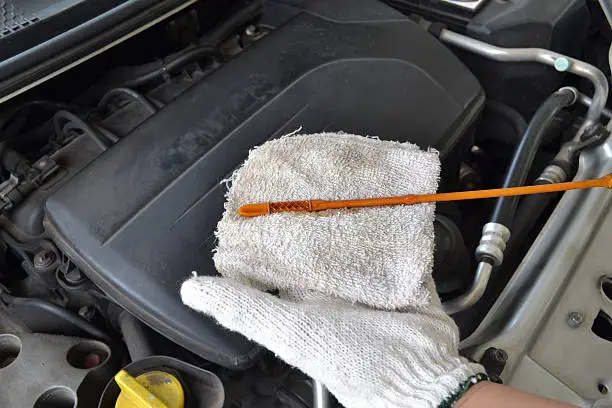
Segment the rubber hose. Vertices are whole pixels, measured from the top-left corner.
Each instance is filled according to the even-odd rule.
[[[0,115],[0,130],[4,129],[6,125],[12,121],[16,115],[21,113],[26,110],[32,108],[38,108],[53,111],[61,109],[68,109],[72,107],[68,105],[63,103],[44,100],[33,100],[18,105],[10,109],[3,111]]]
[[[64,131],[63,122],[70,122],[74,128],[79,130],[90,137],[102,150],[107,150],[109,146],[108,142],[95,130],[83,120],[74,114],[64,110],[59,110],[54,116],[53,120],[55,128],[55,132],[59,135],[63,135]]]
[[[34,298],[24,298],[11,296],[2,292],[0,298],[10,307],[23,307],[38,308],[58,317],[70,323],[84,332],[88,334],[93,338],[101,341],[109,345],[113,345],[114,343],[110,337],[88,321],[66,309],[45,300]]]
[[[204,57],[218,54],[218,46],[238,29],[251,21],[263,11],[263,2],[260,0],[255,0],[249,2],[233,12],[230,18],[222,22],[209,33],[199,41],[197,46],[180,51],[167,57],[161,62],[155,62],[136,67],[130,67],[119,69],[113,74],[113,78],[117,83],[121,83],[125,87],[138,87],[167,73],[175,70],[189,63]]]
[[[103,108],[107,106],[110,101],[114,98],[118,96],[126,96],[130,99],[137,102],[145,108],[149,113],[154,114],[159,110],[149,101],[147,97],[143,95],[132,89],[124,87],[120,87],[112,89],[105,94],[101,99],[97,107]]]
[[[136,67],[127,67],[118,69],[112,74],[113,82],[121,83],[121,87],[135,88],[160,77],[167,73],[172,72],[189,63],[195,61],[204,57],[214,55],[218,53],[216,49],[207,45],[203,45],[186,49],[171,55],[163,60]]]
[[[519,207],[518,208],[516,216],[512,224],[512,234],[507,245],[507,251],[510,255],[510,251],[518,249],[517,246],[525,242],[527,236],[535,224],[546,208],[558,194],[556,193],[550,193],[546,194],[537,194],[524,197]],[[548,184],[543,182],[541,183],[535,183],[541,185]]]
[[[519,145],[515,151],[511,164],[507,172],[503,186],[504,188],[522,186],[525,182],[538,150],[547,131],[553,122],[556,115],[565,107],[572,105],[575,101],[577,97],[576,93],[570,88],[563,88],[552,94],[538,109],[529,124]],[[490,223],[498,223],[510,228],[515,214],[519,197],[500,197],[497,201]]]

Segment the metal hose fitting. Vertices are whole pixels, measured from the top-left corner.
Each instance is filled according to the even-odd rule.
[[[534,184],[553,184],[565,182],[568,178],[567,172],[560,166],[553,164],[547,166],[536,180]]]
[[[476,257],[479,261],[483,261],[487,260],[495,266],[499,266],[503,261],[503,257],[506,246],[511,234],[510,230],[504,225],[497,223],[487,223],[483,228],[481,240],[476,250]]]

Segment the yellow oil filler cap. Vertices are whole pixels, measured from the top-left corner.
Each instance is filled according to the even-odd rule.
[[[153,371],[142,374],[135,378],[123,370],[116,374],[114,378],[121,390],[120,394],[115,404],[115,408],[184,408],[184,393],[183,388],[179,380],[174,376],[168,373],[161,371]]]

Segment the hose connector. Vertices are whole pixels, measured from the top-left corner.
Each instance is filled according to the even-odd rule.
[[[498,223],[487,223],[483,228],[482,236],[475,253],[477,260],[481,261],[488,260],[495,266],[499,266],[503,261],[504,252],[511,233],[507,227]]]
[[[559,89],[558,92],[568,92],[572,95],[572,99],[569,102],[567,106],[570,106],[575,104],[580,98],[580,93],[575,87],[567,86],[566,86]]]
[[[552,184],[561,183],[567,181],[568,177],[567,172],[561,167],[555,164],[549,164],[543,171],[537,179],[536,178],[535,184],[539,185],[544,184]]]

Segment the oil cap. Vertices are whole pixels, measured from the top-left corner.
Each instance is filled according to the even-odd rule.
[[[123,367],[107,384],[99,400],[97,408],[186,408],[220,408],[224,406],[225,394],[223,384],[217,375],[209,371],[169,356],[159,356],[153,355],[134,361]]]
[[[134,377],[129,374],[124,370],[120,370],[114,377],[115,381],[121,390],[115,404],[115,408],[184,408],[185,401],[183,388],[179,380],[172,374],[162,371],[150,371]]]

